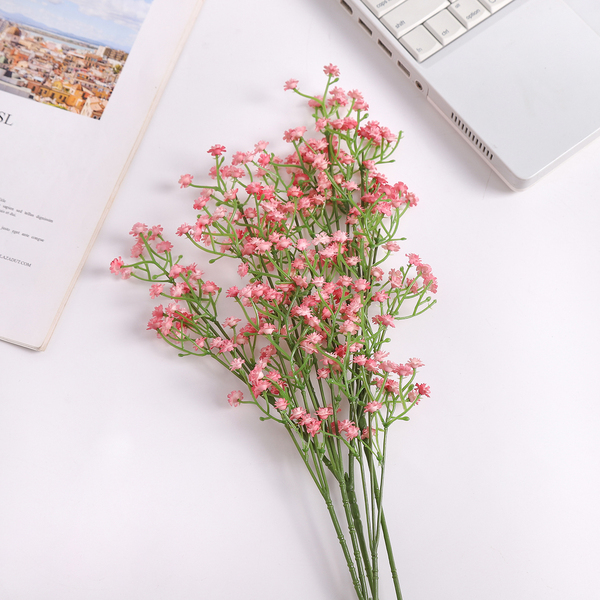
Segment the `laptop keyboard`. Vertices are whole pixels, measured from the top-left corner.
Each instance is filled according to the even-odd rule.
[[[361,0],[400,42],[418,62],[424,61],[513,0]]]

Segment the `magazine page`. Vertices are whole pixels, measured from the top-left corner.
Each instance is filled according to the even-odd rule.
[[[36,349],[44,348],[76,277],[163,88],[203,0],[123,0],[64,0],[50,3],[37,0],[0,0],[0,292],[0,339]]]

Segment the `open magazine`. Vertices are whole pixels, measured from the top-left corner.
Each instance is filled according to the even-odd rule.
[[[29,0],[0,0],[0,290],[0,339],[38,350],[44,350],[106,213],[145,130],[187,36],[204,0],[64,0],[58,3]]]

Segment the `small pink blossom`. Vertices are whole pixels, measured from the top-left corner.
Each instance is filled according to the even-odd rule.
[[[299,82],[295,79],[290,79],[285,82],[284,89],[285,91],[290,90],[296,89]]]
[[[241,400],[243,400],[243,395],[242,391],[236,390],[238,391],[233,391],[229,393],[227,397],[229,404],[233,407],[238,407],[240,403]]]
[[[361,430],[357,427],[355,425],[351,425],[345,430],[347,440],[350,441],[355,438],[360,434]]]
[[[377,315],[371,319],[376,324],[382,325],[386,327],[388,326],[395,327],[395,324],[393,315],[388,314],[384,315]]]
[[[240,358],[236,358],[231,361],[230,366],[230,370],[233,371],[238,369],[242,367],[242,366],[245,362],[245,360]]]
[[[371,401],[365,405],[364,412],[367,413],[373,413],[381,409],[383,404],[377,401]]]
[[[211,147],[207,152],[213,156],[214,157],[220,156],[227,150],[224,146],[217,144]]]
[[[220,288],[213,282],[211,281],[207,281],[202,285],[201,290],[202,288],[202,293],[205,294],[212,295],[219,291]]]
[[[223,324],[224,327],[229,327],[233,328],[234,327],[242,320],[236,317],[231,316],[226,318]]]
[[[345,419],[346,420],[338,421],[337,426],[339,432],[343,432],[349,430],[347,429],[351,427],[355,424],[352,421]]]
[[[322,369],[318,369],[317,372],[317,378],[320,379],[324,379],[329,377],[330,373],[330,369],[324,368]]]
[[[306,127],[300,126],[295,128],[287,130],[284,134],[283,140],[287,142],[291,142],[300,140],[306,131]]]
[[[119,274],[122,267],[123,267],[124,263],[121,257],[118,257],[113,260],[110,264],[110,272],[114,274]]]
[[[341,333],[347,336],[350,335],[355,335],[359,330],[359,326],[355,323],[351,321],[347,320],[340,326],[340,333]]]
[[[139,222],[134,224],[130,232],[129,233],[134,236],[140,236],[138,235],[148,232],[148,227],[144,224]]]
[[[179,183],[181,188],[186,188],[190,186],[192,182],[193,178],[193,176],[189,174],[185,174],[180,177],[180,178],[178,182]]]
[[[152,298],[156,298],[162,294],[164,288],[163,284],[153,284],[150,288],[150,297]]]
[[[333,407],[330,405],[326,407],[321,407],[316,410],[316,413],[318,417],[322,420],[324,420],[333,415]]]
[[[338,67],[330,63],[329,65],[325,66],[323,70],[326,75],[330,75],[335,77],[339,77],[340,73],[340,71]]]
[[[366,280],[361,278],[357,280],[354,284],[354,290],[359,292],[368,290],[371,286],[370,285]]]
[[[192,228],[192,226],[186,223],[179,226],[177,230],[176,231],[176,236],[177,234],[180,238],[181,237],[189,232]]]
[[[298,407],[293,409],[292,410],[290,416],[291,421],[292,420],[299,420],[304,416],[306,415],[306,410],[302,407]]]
[[[285,399],[280,397],[276,399],[274,403],[274,407],[278,410],[286,410],[288,406],[288,401]]]
[[[313,108],[318,108],[322,106],[322,96],[318,95],[308,100],[308,105]]]
[[[422,263],[422,262],[420,258],[417,254],[411,253],[407,255],[409,264],[419,267]]]
[[[424,384],[416,384],[416,388],[419,394],[425,396],[430,397],[430,388],[428,385]]]
[[[423,362],[419,359],[417,358],[411,358],[407,363],[408,366],[414,369],[425,366]]]
[[[362,429],[361,435],[361,439],[367,439],[373,436],[376,432],[375,428],[368,429],[370,428],[366,427]]]
[[[306,428],[307,432],[313,437],[318,433],[321,427],[321,421],[317,419],[311,419],[306,422],[302,423]]]
[[[161,241],[156,244],[156,250],[158,253],[162,253],[169,252],[173,247],[173,246],[169,241],[165,240]]]

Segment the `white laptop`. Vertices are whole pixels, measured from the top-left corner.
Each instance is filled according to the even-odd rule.
[[[600,134],[600,0],[334,0],[381,49],[383,59],[392,60],[401,76],[409,78],[425,97],[449,122],[491,168],[514,190],[525,189]]]

